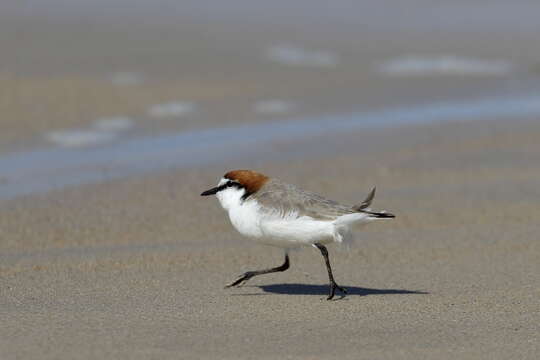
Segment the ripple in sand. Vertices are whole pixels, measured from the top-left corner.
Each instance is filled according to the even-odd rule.
[[[63,130],[59,130],[47,132],[44,136],[47,141],[58,146],[68,148],[77,148],[90,147],[104,144],[116,140],[118,132],[127,130],[132,127],[134,123],[131,118],[122,116],[118,116],[114,117],[106,117],[100,118],[94,121],[89,129]]]
[[[56,131],[52,131],[45,134],[46,140],[61,147],[72,148],[76,148],[89,147],[103,144],[113,140],[117,137],[113,132],[109,132],[90,130],[60,130]]]
[[[511,63],[501,60],[490,60],[461,57],[453,55],[427,56],[417,55],[408,55],[398,57],[394,59],[386,61],[377,66],[378,71],[386,75],[391,76],[405,77],[410,76],[448,75],[487,76],[502,76],[507,75],[512,71],[514,67]]]
[[[336,67],[339,63],[339,54],[331,51],[323,50],[309,50],[289,44],[277,44],[279,45],[272,46],[266,49],[266,56],[269,60],[286,65],[293,66],[319,67],[328,68]]]
[[[148,115],[155,118],[178,117],[192,113],[195,109],[195,103],[189,102],[177,101],[179,102],[170,102],[151,106],[148,110]]]
[[[92,127],[97,130],[108,132],[124,131],[129,129],[133,127],[134,121],[130,117],[120,116],[114,117],[106,117],[100,118],[94,121]]]

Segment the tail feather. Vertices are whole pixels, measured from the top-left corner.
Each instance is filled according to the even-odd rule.
[[[381,212],[377,212],[365,211],[366,210],[362,211],[370,215],[370,217],[377,218],[395,218],[395,216],[394,214],[383,211]]]
[[[366,209],[370,206],[372,201],[374,198],[376,190],[376,186],[375,188],[374,186],[366,198],[361,204],[353,206],[354,211],[358,211]]]
[[[376,187],[373,187],[372,189],[366,198],[361,204],[353,206],[352,209],[358,212],[362,212],[370,215],[370,217],[375,218],[395,218],[395,215],[387,212],[386,211],[376,212],[371,211],[369,208],[374,198],[376,191]]]

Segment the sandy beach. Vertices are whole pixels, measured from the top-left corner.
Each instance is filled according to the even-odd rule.
[[[1,205],[0,292],[0,354],[3,359],[190,358],[393,359],[397,358],[534,359],[538,356],[540,312],[540,248],[537,235],[540,123],[536,120],[515,122],[452,123],[349,135],[341,153],[319,159],[299,159],[294,161],[244,164],[340,201],[362,199],[372,184],[379,186],[375,206],[398,214],[394,221],[374,224],[357,234],[357,243],[349,249],[330,249],[336,278],[351,294],[337,301],[326,301],[326,275],[321,256],[311,248],[292,253],[292,268],[284,273],[257,277],[240,289],[223,289],[223,285],[244,271],[280,263],[280,250],[249,243],[235,233],[215,199],[201,198],[199,193],[214,183],[227,168],[217,167],[120,180],[5,201]],[[361,146],[363,138],[372,138],[368,152]]]
[[[0,359],[538,359],[540,354],[540,91],[537,1],[450,2],[411,0],[398,2],[302,1],[255,2],[235,0],[222,4],[185,0],[97,0],[93,1],[7,0],[0,3],[0,341]],[[351,248],[329,247],[336,281],[350,291],[346,297],[327,302],[327,273],[320,253],[311,247],[291,252],[291,268],[287,272],[256,277],[239,289],[222,288],[243,272],[281,264],[282,250],[251,243],[236,233],[216,199],[198,195],[215,184],[227,170],[249,167],[344,203],[359,203],[376,184],[374,208],[396,213],[396,219],[370,225],[358,233]]]

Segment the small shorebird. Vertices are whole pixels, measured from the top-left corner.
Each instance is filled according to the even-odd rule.
[[[346,290],[335,282],[330,264],[326,245],[335,242],[340,243],[350,241],[352,237],[352,226],[369,222],[377,219],[394,218],[394,215],[386,212],[374,212],[369,207],[375,195],[375,187],[361,204],[350,206],[340,204],[281,181],[251,170],[234,170],[226,173],[220,180],[217,186],[202,193],[201,196],[216,195],[222,207],[227,210],[233,226],[243,235],[259,242],[284,248],[285,252],[285,260],[283,264],[273,268],[246,272],[226,287],[238,286],[256,275],[286,271],[289,267],[288,249],[310,245],[319,249],[324,259],[328,273],[330,290],[328,300],[333,298],[337,289],[346,295]]]

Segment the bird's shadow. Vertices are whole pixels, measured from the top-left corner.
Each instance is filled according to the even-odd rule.
[[[323,285],[303,284],[295,283],[279,283],[281,284],[261,285],[253,286],[259,288],[266,293],[293,295],[328,295],[329,287],[327,284]],[[360,296],[375,295],[407,294],[430,294],[427,292],[414,290],[400,289],[380,289],[349,286],[343,286],[347,291],[347,295],[356,295]],[[247,296],[251,294],[243,294]]]

